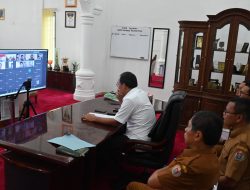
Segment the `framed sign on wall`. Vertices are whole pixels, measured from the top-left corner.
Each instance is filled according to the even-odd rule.
[[[5,9],[0,9],[0,20],[4,20],[5,18]]]
[[[65,7],[77,7],[77,0],[65,0]]]
[[[76,26],[76,11],[65,11],[65,27],[68,28],[75,28]]]

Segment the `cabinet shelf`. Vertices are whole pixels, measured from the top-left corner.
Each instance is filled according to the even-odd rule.
[[[222,52],[226,53],[228,51],[226,50],[213,49],[214,52]],[[240,54],[249,54],[250,52],[247,52],[235,51],[235,53]]]
[[[232,75],[245,76],[244,74],[236,73],[232,73]]]
[[[48,71],[47,76],[47,87],[54,88],[67,91],[74,93],[75,87],[75,74],[70,72],[52,71]]]
[[[208,15],[208,21],[179,21],[180,27],[179,40],[177,54],[176,70],[174,90],[182,90],[188,92],[188,98],[185,100],[183,117],[181,122],[180,127],[184,127],[193,114],[194,113],[200,110],[210,110],[222,115],[228,100],[232,98],[236,84],[250,79],[250,70],[239,66],[242,65],[246,66],[250,64],[250,58],[249,47],[244,44],[250,44],[250,40],[248,39],[241,45],[243,37],[250,35],[250,20],[245,18],[250,18],[250,11],[244,9],[232,8],[223,11],[215,15]],[[203,40],[201,45],[202,49],[198,49],[193,45],[197,43],[197,36],[202,36]],[[199,68],[195,68],[196,59],[196,55],[200,56],[199,62]],[[193,85],[193,80],[198,81],[196,86]],[[235,72],[239,70],[241,72]],[[186,47],[182,49],[181,47]]]
[[[225,52],[226,54],[227,50],[217,49],[213,49],[213,51],[220,52]]]
[[[241,54],[249,54],[250,52],[245,52],[237,51],[234,53]]]
[[[223,74],[225,72],[217,70],[213,70],[210,72],[214,73],[218,73]]]

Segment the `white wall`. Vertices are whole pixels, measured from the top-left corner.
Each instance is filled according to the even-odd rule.
[[[11,48],[41,48],[41,26],[42,10],[43,0],[20,0],[22,1],[16,0],[0,0],[0,8],[5,8],[5,20],[0,20],[0,49],[6,48],[4,49]]]
[[[114,58],[109,56],[109,43],[107,46],[108,53],[106,62],[109,72],[113,74],[106,78],[107,89],[114,89],[114,81],[117,80],[119,74],[124,71],[128,70],[133,72],[137,75],[140,87],[154,94],[154,97],[165,100],[170,95],[173,88],[176,58],[178,39],[179,29],[178,20],[202,20],[206,21],[207,19],[206,15],[211,14],[216,14],[225,9],[239,7],[250,10],[250,0],[244,0],[239,1],[235,0],[211,0],[207,1],[193,0],[186,1],[180,0],[153,0],[108,0],[106,3],[106,7],[102,16],[106,17],[108,32],[106,38],[110,39],[110,29],[112,25],[120,25],[157,27],[170,28],[169,44],[167,61],[166,72],[165,85],[164,89],[149,88],[148,86],[149,60],[147,61]]]
[[[188,20],[207,21],[206,15],[211,14],[216,14],[225,9],[238,7],[250,10],[250,0],[211,0],[207,1],[195,0],[184,1],[178,0],[96,0],[96,4],[102,7],[103,11],[101,15],[95,17],[95,22],[93,26],[92,60],[91,69],[96,73],[95,82],[95,88],[96,92],[103,91],[115,90],[115,85],[120,73],[127,71],[131,71],[136,74],[138,78],[139,86],[145,90],[153,93],[155,98],[166,100],[171,93],[173,87],[177,48],[179,29],[178,20]],[[41,24],[42,2],[44,1],[44,7],[49,8],[56,8],[57,16],[57,46],[60,50],[59,57],[68,57],[70,61],[75,60],[79,62],[80,56],[80,49],[81,23],[80,19],[81,9],[78,2],[78,8],[64,8],[64,0],[24,0],[20,1],[16,0],[1,0],[0,7],[6,8],[6,20],[0,22],[1,33],[0,38],[0,48],[39,48],[41,43]],[[111,28],[113,25],[147,27],[155,27],[170,28],[169,42],[165,83],[164,89],[148,88],[149,61],[109,57],[110,49]],[[77,11],[77,23],[75,29],[64,27],[64,15],[66,10]]]

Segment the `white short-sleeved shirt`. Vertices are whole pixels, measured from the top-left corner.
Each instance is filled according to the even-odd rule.
[[[125,124],[127,121],[127,129],[125,134],[128,138],[133,139],[145,140],[149,140],[151,139],[147,136],[156,120],[155,118],[155,114],[154,109],[148,98],[147,93],[142,90],[138,88],[132,88],[124,97],[121,106],[114,119],[120,123]]]

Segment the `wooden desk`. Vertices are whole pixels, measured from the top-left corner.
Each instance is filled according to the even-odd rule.
[[[114,127],[93,123],[85,122],[81,122],[81,116],[96,109],[104,109],[110,112],[119,107],[118,105],[114,105],[109,101],[102,98],[96,99],[78,103],[53,110],[19,122],[10,125],[0,129],[0,145],[8,149],[10,151],[1,155],[5,160],[6,190],[21,189],[54,189],[52,190],[58,189],[62,190],[71,189],[88,189],[86,186],[95,166],[95,148],[91,148],[89,152],[84,157],[76,158],[57,154],[55,145],[48,143],[47,140],[64,135],[65,131],[69,131],[76,136],[84,140],[97,146],[116,133],[119,129],[119,127]]]

